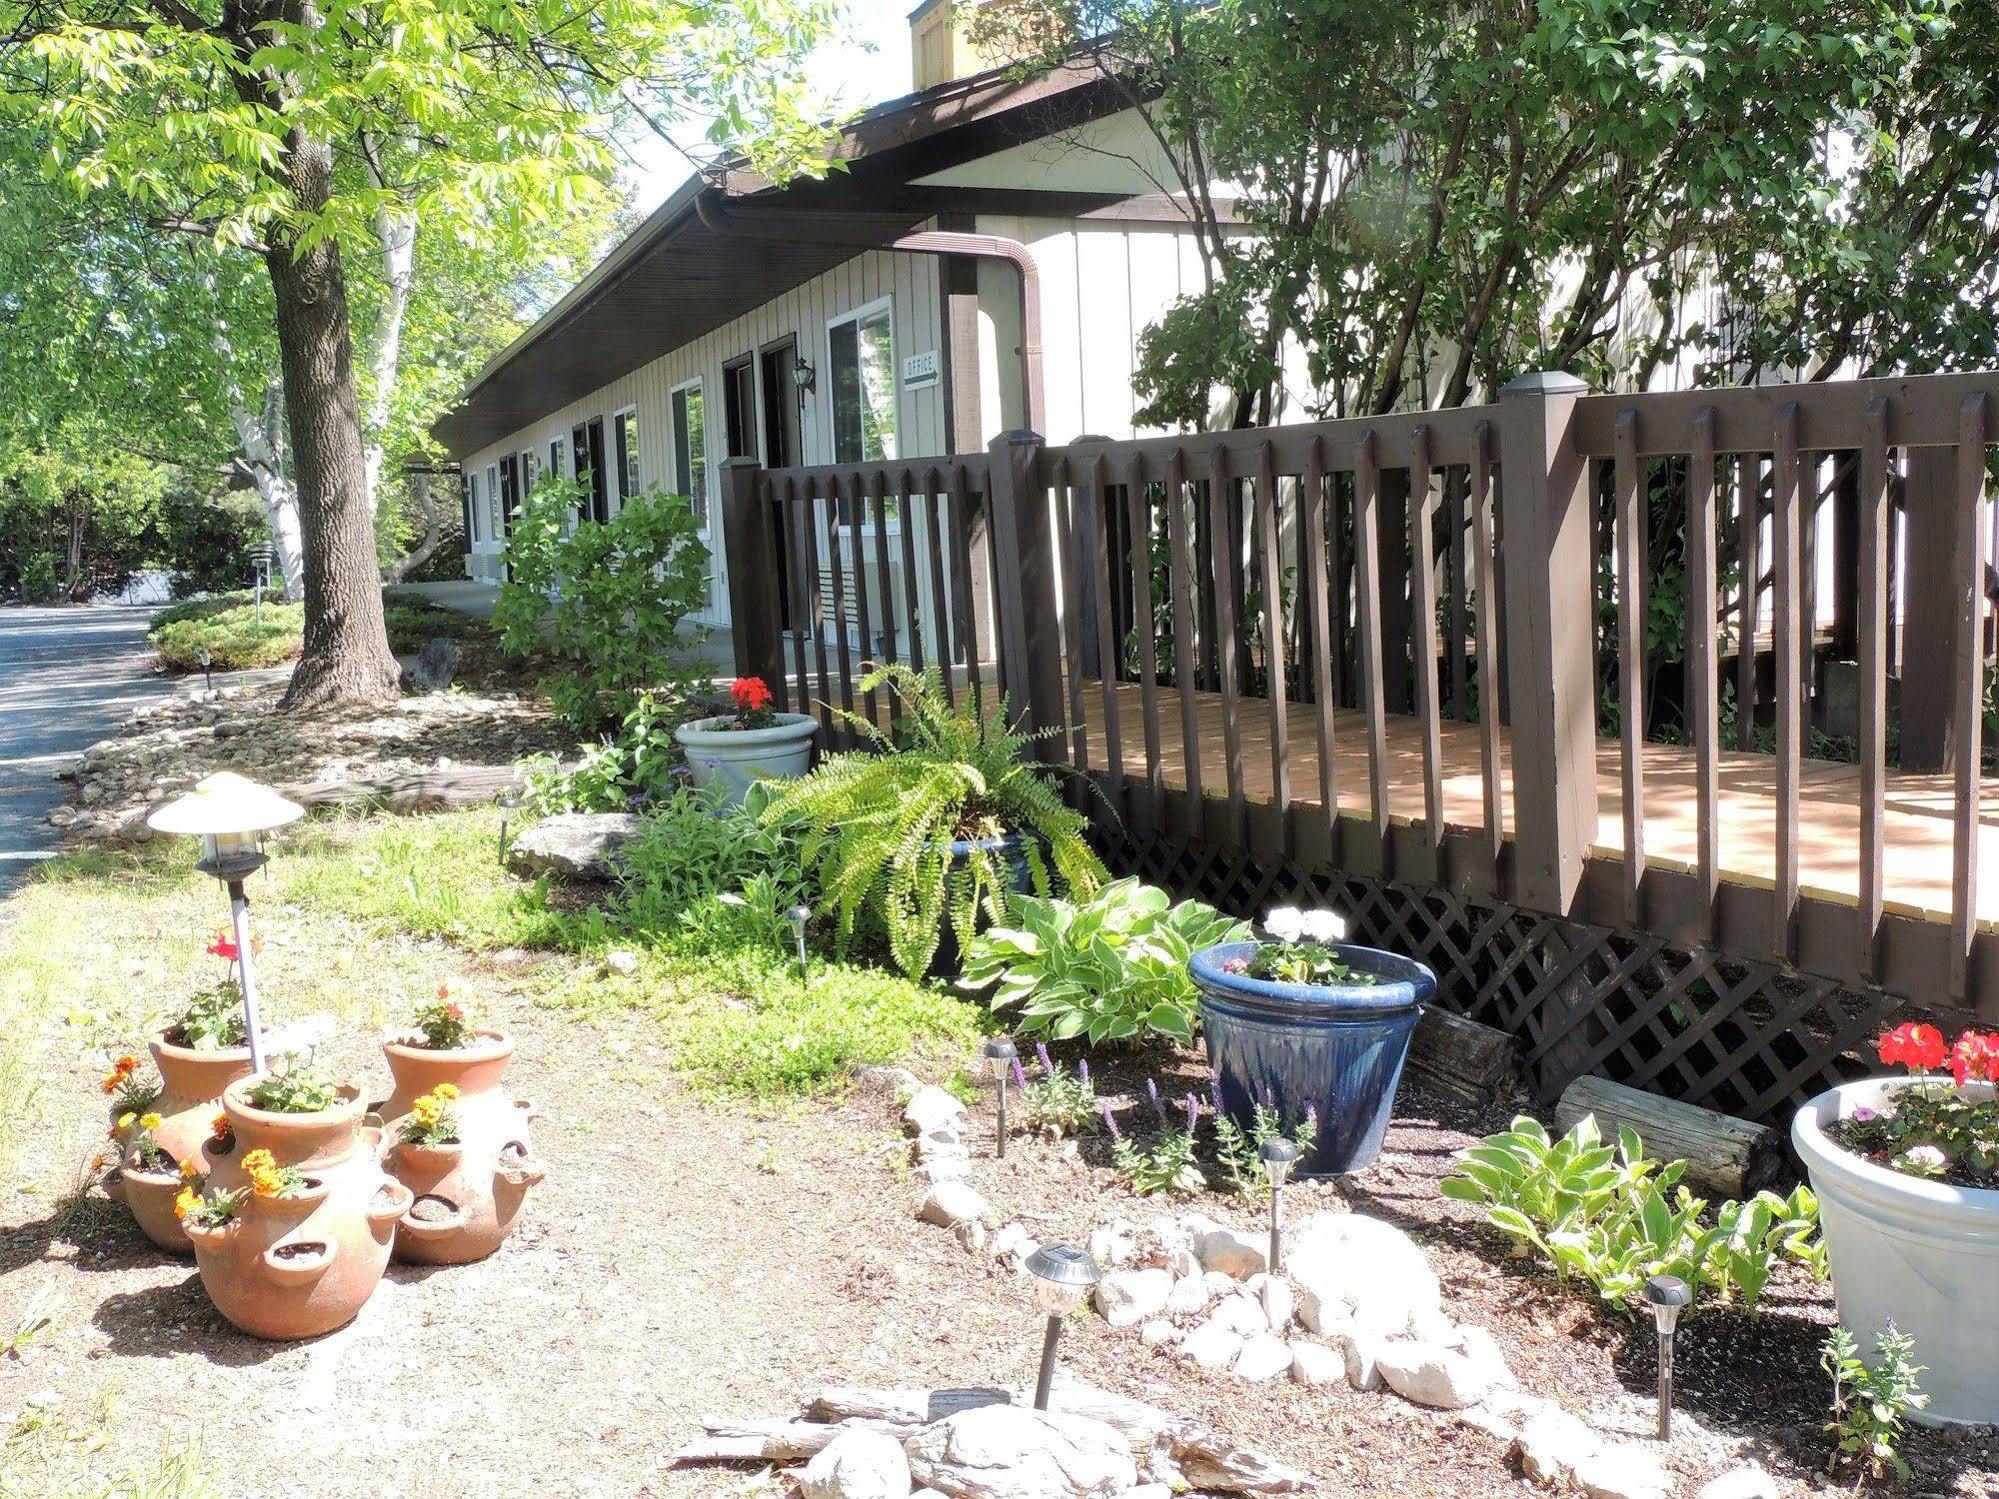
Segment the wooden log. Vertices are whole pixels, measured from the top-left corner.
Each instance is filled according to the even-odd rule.
[[[808,1408],[809,1420],[833,1422],[856,1418],[885,1422],[902,1427],[923,1426],[961,1411],[990,1405],[1011,1403],[1012,1397],[1003,1389],[977,1387],[957,1389],[831,1387],[821,1391]]]
[[[1711,1197],[1745,1198],[1775,1183],[1783,1173],[1784,1161],[1780,1137],[1769,1127],[1592,1076],[1576,1079],[1561,1096],[1555,1111],[1557,1125],[1564,1133],[1587,1115],[1594,1114],[1606,1140],[1614,1139],[1619,1128],[1627,1125],[1641,1136],[1648,1156],[1664,1161],[1687,1160],[1686,1185]]]
[[[685,1464],[741,1462],[791,1463],[811,1459],[843,1431],[862,1428],[880,1431],[900,1439],[914,1428],[889,1422],[854,1419],[831,1424],[799,1419],[750,1419],[704,1421],[706,1436],[676,1450],[673,1461]]]
[[[1520,1079],[1519,1051],[1515,1039],[1507,1033],[1429,1005],[1424,1008],[1410,1046],[1404,1075],[1427,1091],[1478,1105],[1489,1105],[1514,1091]]]

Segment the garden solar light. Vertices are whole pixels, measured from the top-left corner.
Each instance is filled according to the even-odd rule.
[[[253,1072],[261,1073],[265,1068],[245,879],[268,861],[259,846],[260,834],[300,819],[304,809],[271,789],[231,772],[220,772],[197,783],[194,789],[148,815],[148,827],[163,833],[200,836],[203,856],[197,867],[222,882],[228,891],[242,1003]]]
[[[785,913],[794,930],[801,986],[806,984],[808,977],[808,959],[806,941],[807,929],[811,914],[810,908],[803,904],[796,904]]]
[[[1018,1056],[1017,1046],[1009,1037],[1001,1036],[986,1040],[983,1051],[997,1086],[997,1111],[996,1158],[1004,1159],[1007,1137],[1007,1106],[1009,1073]]]
[[[197,660],[204,673],[204,692],[212,692],[212,654],[208,647],[204,645],[198,649]]]
[[[1047,1319],[1033,1408],[1046,1411],[1051,1391],[1062,1319],[1076,1311],[1102,1277],[1098,1265],[1086,1250],[1069,1244],[1047,1244],[1036,1249],[1027,1259],[1024,1267],[1033,1279],[1035,1304]]]
[[[1259,1153],[1271,1186],[1271,1211],[1269,1233],[1269,1272],[1274,1275],[1278,1272],[1281,1262],[1281,1189],[1290,1171],[1302,1154],[1295,1144],[1285,1138],[1273,1136],[1260,1144]]]
[[[1678,1314],[1692,1301],[1692,1290],[1684,1280],[1670,1275],[1656,1275],[1647,1279],[1643,1295],[1653,1311],[1658,1335],[1658,1439],[1664,1442],[1670,1438],[1671,1422],[1674,1330]]]
[[[511,813],[521,805],[521,798],[518,791],[510,788],[500,794],[496,801],[501,810],[501,818],[498,842],[498,857],[500,862],[505,862],[509,844],[509,824]]]

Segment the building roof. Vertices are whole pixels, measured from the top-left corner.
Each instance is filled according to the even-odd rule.
[[[1025,81],[998,69],[876,106],[845,126],[830,154],[840,167],[823,178],[775,187],[738,162],[688,180],[540,319],[488,362],[433,431],[449,454],[461,459],[872,247],[882,246],[938,212],[1019,206],[1028,197],[1043,211],[1080,211],[1114,201],[1120,194],[1021,194],[918,184],[925,176],[1114,112],[1129,102],[1090,63],[1078,61]]]

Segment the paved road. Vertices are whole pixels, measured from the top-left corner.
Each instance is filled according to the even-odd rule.
[[[92,605],[73,609],[0,608],[0,897],[9,891],[33,861],[47,857],[59,844],[59,835],[45,820],[47,812],[67,797],[68,788],[52,776],[67,760],[114,729],[136,704],[172,693],[173,680],[151,674],[151,655],[144,642],[151,608]]]

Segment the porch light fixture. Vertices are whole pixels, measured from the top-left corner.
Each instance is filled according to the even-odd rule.
[[[802,355],[796,358],[792,373],[794,384],[801,397],[816,390],[816,370]]]
[[[268,862],[261,848],[261,835],[301,818],[305,809],[269,788],[232,772],[219,772],[197,783],[193,790],[149,814],[148,826],[161,833],[199,836],[202,856],[197,868],[222,882],[228,893],[248,1046],[253,1073],[263,1073],[265,1064],[245,879]]]
[[[1301,1154],[1299,1147],[1289,1140],[1275,1136],[1262,1142],[1259,1151],[1271,1188],[1268,1265],[1269,1273],[1276,1275],[1281,1267],[1281,1191],[1288,1176]]]
[[[1002,1036],[989,1039],[984,1044],[983,1053],[997,1088],[996,1158],[1004,1159],[1008,1132],[1007,1115],[1008,1091],[1011,1070],[1018,1057],[1017,1046],[1010,1037]]]
[[[810,908],[802,903],[788,909],[786,916],[794,931],[801,987],[805,986],[808,980],[808,958],[806,942],[807,929],[811,914]]]
[[[1087,1250],[1068,1244],[1047,1244],[1036,1249],[1026,1260],[1024,1267],[1033,1280],[1035,1305],[1047,1318],[1033,1408],[1046,1411],[1050,1398],[1062,1320],[1076,1311],[1101,1279],[1100,1269]]]
[[[1692,1301],[1692,1290],[1684,1280],[1670,1275],[1656,1275],[1649,1278],[1644,1287],[1644,1298],[1653,1311],[1658,1339],[1658,1439],[1662,1442],[1670,1440],[1671,1424],[1673,1365],[1673,1347],[1677,1317]]]

